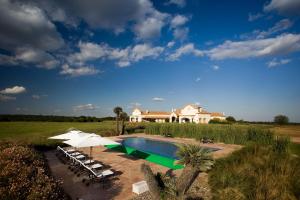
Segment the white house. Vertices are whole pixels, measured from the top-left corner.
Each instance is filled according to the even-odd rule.
[[[213,112],[211,113],[206,111],[201,107],[196,105],[190,104],[183,107],[185,108],[179,109],[174,109],[173,108],[171,112],[153,111],[142,111],[136,107],[133,111],[129,118],[130,122],[140,122],[144,121],[161,122],[161,123],[168,122],[175,123],[173,122],[186,123],[201,123],[205,124],[209,123],[210,120],[215,119],[225,120],[226,117],[225,117],[224,113]]]

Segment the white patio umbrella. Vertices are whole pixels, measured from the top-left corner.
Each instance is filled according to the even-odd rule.
[[[77,148],[84,147],[90,147],[90,156],[91,158],[92,147],[95,146],[115,145],[120,145],[120,143],[114,141],[107,138],[105,138],[95,134],[91,134],[80,138],[75,138],[70,140],[64,141],[64,143],[72,146]]]
[[[74,130],[70,131],[66,133],[50,137],[47,139],[53,139],[64,140],[68,140],[72,139],[79,138],[89,135],[89,133],[86,133],[79,130]]]

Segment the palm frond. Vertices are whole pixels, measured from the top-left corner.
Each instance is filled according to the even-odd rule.
[[[209,150],[210,149],[204,148],[198,145],[184,144],[183,145],[179,145],[179,148],[177,152],[177,156],[181,159],[179,159],[179,163],[185,165],[190,165],[197,168],[201,171],[205,171],[210,170],[214,163],[214,161]]]

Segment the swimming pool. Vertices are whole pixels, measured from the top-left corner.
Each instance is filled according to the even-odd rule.
[[[131,138],[127,138],[122,141],[122,145],[125,146],[133,148],[146,153],[156,154],[158,155],[177,160],[178,158],[176,155],[177,149],[178,151],[178,146],[173,143],[169,142],[161,141],[138,137],[129,137]],[[220,149],[215,148],[203,147],[208,149],[213,152],[218,150]]]
[[[106,145],[107,148],[115,151],[122,152],[133,157],[146,160],[175,170],[178,169],[182,169],[184,166],[175,161],[179,159],[176,155],[178,148],[174,143],[144,138],[138,137],[130,137],[122,140],[120,145]],[[203,147],[213,151],[220,150],[215,148]]]

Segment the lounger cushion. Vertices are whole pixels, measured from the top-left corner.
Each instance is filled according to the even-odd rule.
[[[91,169],[95,169],[100,168],[104,165],[102,165],[98,163],[97,164],[93,164],[93,165],[89,167]]]
[[[86,157],[83,155],[79,155],[74,158],[78,159],[82,159]]]
[[[91,159],[85,161],[82,163],[87,164],[91,164],[95,162],[94,160],[89,160]]]
[[[100,178],[101,178],[115,174],[114,173],[114,172],[110,170],[106,170],[102,172],[96,175],[98,176],[95,177]]]

